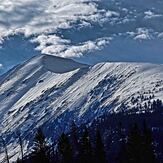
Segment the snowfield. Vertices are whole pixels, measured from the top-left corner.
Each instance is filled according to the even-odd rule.
[[[31,141],[33,134],[37,127],[42,126],[48,137],[55,138],[62,132],[67,130],[73,119],[78,125],[89,120],[90,121],[99,116],[107,112],[118,112],[124,110],[130,110],[134,109],[131,99],[142,95],[147,98],[154,95],[154,99],[158,98],[163,100],[163,64],[134,63],[118,62],[104,62],[92,66],[81,64],[69,59],[65,59],[57,57],[45,55],[41,55],[33,58],[21,65],[19,65],[4,75],[0,78],[0,130],[2,134],[6,139],[11,157],[14,153],[18,153],[11,159],[16,159],[19,154],[18,142],[15,140],[17,131],[21,132],[25,145],[24,151],[31,147]],[[125,104],[128,108],[123,108],[121,104]],[[145,101],[139,101],[143,105]]]

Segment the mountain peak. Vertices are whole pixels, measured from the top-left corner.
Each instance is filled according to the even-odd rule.
[[[79,124],[89,121],[107,112],[115,113],[124,110],[126,111],[133,110],[135,105],[142,105],[142,107],[149,97],[154,97],[151,101],[156,98],[163,99],[162,93],[163,89],[163,65],[140,63],[103,62],[92,66],[89,66],[78,63],[70,59],[65,59],[53,56],[45,55],[41,55],[31,59],[23,64],[18,66],[3,76],[0,80],[0,116],[1,114],[0,122],[2,125],[0,126],[1,134],[8,133],[7,138],[7,144],[13,143],[15,131],[21,131],[25,140],[31,143],[31,139],[30,131],[34,131],[39,125],[48,130],[46,132],[50,138],[53,133],[52,131],[54,128],[58,133],[63,131],[68,128],[73,119]],[[132,99],[137,99],[138,103],[133,105]],[[122,104],[125,104],[126,108],[122,108]],[[10,149],[10,152],[12,156],[13,149]],[[32,144],[28,144],[28,148],[30,148]],[[143,96],[143,101],[139,98]]]
[[[75,70],[79,68],[87,67],[89,65],[79,63],[74,61],[75,60],[64,58],[59,57],[50,55],[43,55],[42,58],[42,63],[44,67],[48,70],[52,72],[61,74],[64,73],[69,72]]]

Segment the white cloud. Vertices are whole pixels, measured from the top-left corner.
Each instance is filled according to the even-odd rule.
[[[150,38],[148,34],[143,33],[138,35],[133,39],[138,40],[146,40]]]
[[[35,49],[40,51],[44,54],[54,54],[58,56],[67,57],[78,57],[83,55],[84,53],[89,52],[96,50],[100,50],[102,47],[106,45],[110,42],[111,38],[100,38],[94,41],[88,41],[81,43],[77,45],[72,45],[70,40],[61,39],[61,38],[55,35],[51,35],[47,36],[45,35],[41,35],[39,36],[33,40],[31,41],[34,42],[38,42],[40,45]]]
[[[83,55],[83,54],[87,52],[91,52],[95,50],[99,50],[106,45],[110,43],[110,40],[112,40],[112,38],[101,38],[99,39],[98,39],[94,41],[89,41],[85,42],[80,45],[76,46],[71,46],[67,48],[67,50],[62,53],[61,54],[62,57],[68,56],[69,57],[79,57]]]
[[[34,34],[47,33],[54,32],[56,29],[61,28],[68,28],[70,23],[70,22],[74,22],[79,19],[90,19],[97,11],[96,7],[93,3],[86,4],[84,0],[67,0],[63,1],[57,0],[40,0],[36,1],[30,0],[17,0],[11,1],[7,0],[2,0],[0,7],[2,12],[0,16],[0,30],[3,36],[7,31],[8,33],[8,29],[9,29],[14,33],[19,31],[24,33],[28,36]],[[7,6],[9,7],[4,7]]]
[[[93,3],[83,3],[86,2],[90,2],[87,0],[67,0],[63,1],[57,0],[36,0],[38,1],[30,0],[1,0],[0,7],[1,14],[0,15],[0,35],[5,35],[10,30],[11,33],[20,32],[24,33],[28,36],[29,35],[54,32],[59,28],[68,28],[70,27],[70,23],[80,19],[86,19],[84,20],[90,19],[94,20],[94,15],[98,16],[97,11],[98,13],[98,11],[95,4]]]
[[[141,13],[131,7],[137,2],[134,1],[128,6],[123,5],[119,0],[117,2],[108,0],[109,4],[108,7],[103,0],[0,0],[0,45],[6,36],[22,33],[27,37],[32,35],[32,42],[39,43],[35,50],[39,50],[42,53],[55,55],[67,57],[80,56],[90,51],[99,50],[110,41],[106,38],[102,37],[113,37],[118,35],[124,37],[129,36],[133,39],[138,40],[146,40],[151,39],[156,31],[157,30],[152,27],[157,28],[158,20],[157,20],[155,25],[153,26],[153,23],[149,23],[151,21],[150,18],[159,16],[157,10],[153,9],[147,11],[142,5]],[[144,17],[147,18],[149,19],[147,24],[144,22]],[[66,29],[66,34],[59,29]],[[70,27],[72,32],[68,34]],[[161,31],[162,27],[158,26],[161,28],[157,31]],[[153,31],[148,30],[153,28]],[[140,14],[142,18],[140,19]],[[95,29],[96,25],[98,27]],[[76,38],[81,36],[81,38]],[[63,38],[62,33],[64,36]]]
[[[120,14],[114,11],[110,11],[109,9],[106,13],[106,17],[116,17],[120,16]]]
[[[158,38],[159,38],[163,39],[163,32],[158,34]]]
[[[137,33],[134,39],[137,40],[146,40],[151,38],[150,34],[148,29],[144,28],[138,28],[137,31]]]
[[[155,13],[150,10],[144,12],[145,16],[144,18],[147,19],[149,19],[157,17],[161,17],[163,15],[157,14]]]
[[[148,40],[152,38],[153,37],[152,34],[154,34],[152,30],[151,29],[143,28],[137,28],[135,32],[131,31],[133,32],[127,32],[127,34],[133,38],[135,39],[133,40]]]
[[[62,39],[59,37],[55,35],[48,35],[48,36],[43,34],[41,35],[40,35],[31,41],[34,42],[38,42],[39,44],[39,46],[35,49],[38,50],[45,54],[54,54],[56,55],[64,50],[65,50],[66,46],[66,44],[70,43],[70,41],[68,40]]]
[[[39,43],[38,47],[36,47],[36,50],[40,50],[42,53],[59,55],[60,52],[64,57],[73,56],[76,52],[78,56],[84,51],[94,49],[98,49],[97,46],[101,46],[99,41],[99,45],[90,41],[74,46],[75,45],[70,46],[71,41],[63,39],[55,35],[50,33],[56,33],[58,29],[69,29],[73,23],[79,20],[83,22],[81,27],[90,25],[91,22],[95,22],[99,20],[104,15],[97,9],[96,0],[94,2],[91,0],[63,0],[65,1],[57,0],[36,0],[38,1],[30,0],[1,0],[0,7],[1,14],[0,15],[0,42],[2,42],[4,37],[15,34],[19,33],[23,33],[26,37],[30,36],[34,36],[33,42]],[[115,12],[108,11],[106,16],[116,15]],[[71,51],[73,53],[70,55]]]
[[[0,69],[4,68],[3,67],[3,66],[0,62]]]

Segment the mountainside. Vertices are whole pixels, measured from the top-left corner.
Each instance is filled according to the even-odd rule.
[[[42,126],[46,131],[47,137],[57,137],[61,132],[66,131],[74,119],[78,125],[79,124],[90,121],[106,112],[114,113],[114,112],[135,110],[137,113],[145,111],[144,103],[150,100],[159,99],[163,100],[163,65],[143,63],[129,63],[105,62],[90,66],[78,63],[72,60],[45,55],[35,57],[21,65],[19,65],[4,75],[0,79],[0,128],[1,134],[6,137],[6,141],[10,148],[9,149],[10,155],[14,155],[13,151],[19,151],[17,144],[18,142],[13,140],[16,136],[15,132],[21,132],[25,143],[27,144],[24,150],[30,147],[33,133],[37,127]],[[140,110],[134,109],[139,106]]]

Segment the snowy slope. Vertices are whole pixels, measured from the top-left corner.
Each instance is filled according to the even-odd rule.
[[[33,58],[25,63],[14,68],[0,78],[0,130],[6,139],[9,146],[10,156],[19,151],[19,149],[15,140],[16,135],[14,133],[18,131],[22,133],[24,143],[28,145],[24,150],[25,150],[31,146],[30,141],[32,139],[33,133],[38,126],[43,126],[44,130],[48,137],[52,136],[53,138],[62,132],[67,130],[67,128],[73,119],[78,123],[86,122],[88,120],[92,120],[97,116],[101,115],[106,112],[117,112],[123,109],[122,104],[126,104],[128,110],[133,108],[133,104],[131,104],[131,98],[136,98],[142,95],[146,97],[155,95],[155,98],[163,99],[163,65],[143,63],[131,63],[105,62],[97,64],[93,66],[83,65],[71,60],[46,55],[42,55]],[[145,102],[140,100],[140,104]]]

